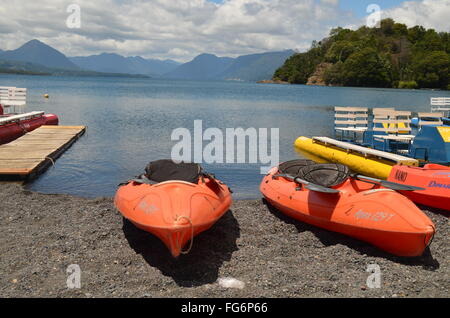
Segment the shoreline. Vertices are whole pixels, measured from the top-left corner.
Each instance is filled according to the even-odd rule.
[[[341,88],[356,88],[383,89],[401,90],[408,91],[406,90],[420,91],[433,91],[446,92],[450,92],[450,90],[446,89],[430,88],[409,88],[387,87],[382,87],[360,86],[348,86],[336,85],[316,84],[318,83],[310,84],[306,83],[304,84],[292,83],[284,81],[278,80],[262,80],[255,83],[260,84],[267,84],[286,85],[290,85],[297,86],[295,85],[304,86],[316,86],[320,87]]]
[[[173,259],[165,246],[153,236],[136,228],[122,217],[114,207],[112,198],[87,199],[68,195],[41,194],[23,189],[19,184],[0,184],[1,252],[2,271],[0,297],[109,297],[230,298],[343,297],[449,297],[447,279],[449,272],[448,252],[449,238],[448,217],[424,210],[437,226],[437,234],[430,248],[423,256],[416,258],[401,258],[387,254],[363,242],[290,219],[258,200],[235,201],[230,211],[209,230],[196,237],[190,254]],[[368,276],[367,267],[370,263],[379,265],[382,273],[382,289],[371,289],[366,286]],[[81,269],[81,289],[67,289],[67,266],[77,263]],[[231,277],[246,283],[244,289],[226,289],[217,285],[217,279]]]

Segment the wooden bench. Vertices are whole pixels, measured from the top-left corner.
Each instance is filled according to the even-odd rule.
[[[347,151],[348,152],[354,152],[359,153],[367,157],[371,156],[395,162],[399,164],[406,163],[417,162],[417,160],[407,157],[399,155],[386,152],[364,147],[349,143],[336,140],[331,138],[325,137],[313,137],[313,142],[318,142],[327,145],[331,145]]]
[[[450,97],[439,97],[437,98],[431,98],[431,106],[435,106],[437,107],[442,106],[446,106],[450,107]]]
[[[341,139],[344,139],[344,132],[350,132],[354,133],[353,139],[356,139],[356,133],[364,133],[368,128],[368,108],[358,107],[335,107],[335,126],[334,131],[341,131]]]
[[[5,114],[12,113],[21,113],[26,105],[27,92],[27,88],[7,87],[0,87],[0,105],[2,105]]]
[[[8,107],[3,107],[3,103],[5,102],[6,103],[9,99],[9,93],[10,89],[14,89],[16,87],[8,87],[0,86],[0,116],[7,113],[5,109]]]
[[[396,133],[397,131],[396,127],[397,123],[396,112],[395,108],[373,108],[373,115],[374,116],[373,123],[373,131],[379,131],[389,133]],[[381,125],[375,125],[379,123]]]
[[[412,120],[411,119],[412,113],[408,111],[396,111],[391,113],[389,119],[383,120],[378,120],[379,123],[383,123],[383,128],[374,128],[374,130],[379,131],[384,131],[387,135],[373,135],[374,140],[383,141],[383,150],[387,150],[399,152],[406,152],[406,149],[399,149],[406,147],[401,144],[406,143],[410,144],[415,137],[416,136],[410,134],[412,130],[411,125]],[[390,149],[387,144],[390,140],[394,142],[392,145],[397,149]],[[384,126],[386,123],[388,126]]]
[[[437,98],[431,98],[431,111],[434,112],[439,112],[445,114],[446,114],[447,117],[450,116],[450,97],[441,97]]]
[[[420,112],[419,114],[418,112],[419,124],[419,128],[426,126],[436,125],[439,126],[443,125],[442,117],[444,117],[444,113],[440,112],[434,112],[428,113],[424,112]]]
[[[411,118],[412,113],[407,111],[392,111],[394,112],[385,113],[386,118],[374,118],[374,123],[382,124],[381,127],[374,127],[373,131],[382,131],[387,133],[402,134],[407,133],[412,131],[411,124],[412,121]]]

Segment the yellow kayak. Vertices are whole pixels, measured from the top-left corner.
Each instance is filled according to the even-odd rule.
[[[372,177],[386,180],[389,176],[394,165],[418,166],[419,162],[415,159],[384,152],[339,141],[325,137],[316,137],[312,139],[305,137],[299,137],[295,142],[295,149],[303,156],[318,162],[327,162],[338,163],[346,165],[352,170],[357,173]]]

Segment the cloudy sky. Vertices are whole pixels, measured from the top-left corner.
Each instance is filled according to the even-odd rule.
[[[0,0],[0,49],[14,49],[26,42],[36,38],[54,47],[69,56],[88,55],[109,52],[129,56],[138,55],[149,58],[170,58],[180,61],[186,61],[201,53],[207,52],[222,56],[231,56],[292,48],[303,51],[309,47],[312,40],[319,40],[326,36],[331,28],[338,26],[355,27],[366,23],[368,4],[377,3],[383,11],[383,17],[389,16],[411,26],[419,24],[442,31],[450,31],[450,0],[285,0],[81,0]],[[66,12],[71,3],[80,7],[81,28],[68,28],[67,21],[72,12]]]

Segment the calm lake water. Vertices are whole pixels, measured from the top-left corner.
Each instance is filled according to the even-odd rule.
[[[87,133],[56,161],[56,165],[26,187],[32,190],[47,193],[65,193],[86,197],[113,196],[119,183],[142,173],[144,168],[149,161],[170,157],[172,148],[177,142],[171,140],[172,130],[183,127],[193,131],[195,120],[203,120],[203,128],[216,127],[224,131],[228,128],[280,128],[280,161],[299,158],[292,145],[298,136],[332,136],[334,117],[333,106],[395,107],[400,110],[430,111],[430,97],[450,96],[450,92],[356,88],[338,88],[303,86],[267,85],[236,82],[208,82],[118,78],[85,78],[0,75],[0,86],[28,87],[28,111],[41,110],[59,115],[61,125],[88,125]],[[250,199],[260,197],[259,184],[262,178],[259,164],[211,164],[204,167],[233,188],[235,199]],[[47,100],[42,97],[46,92],[51,97]]]

